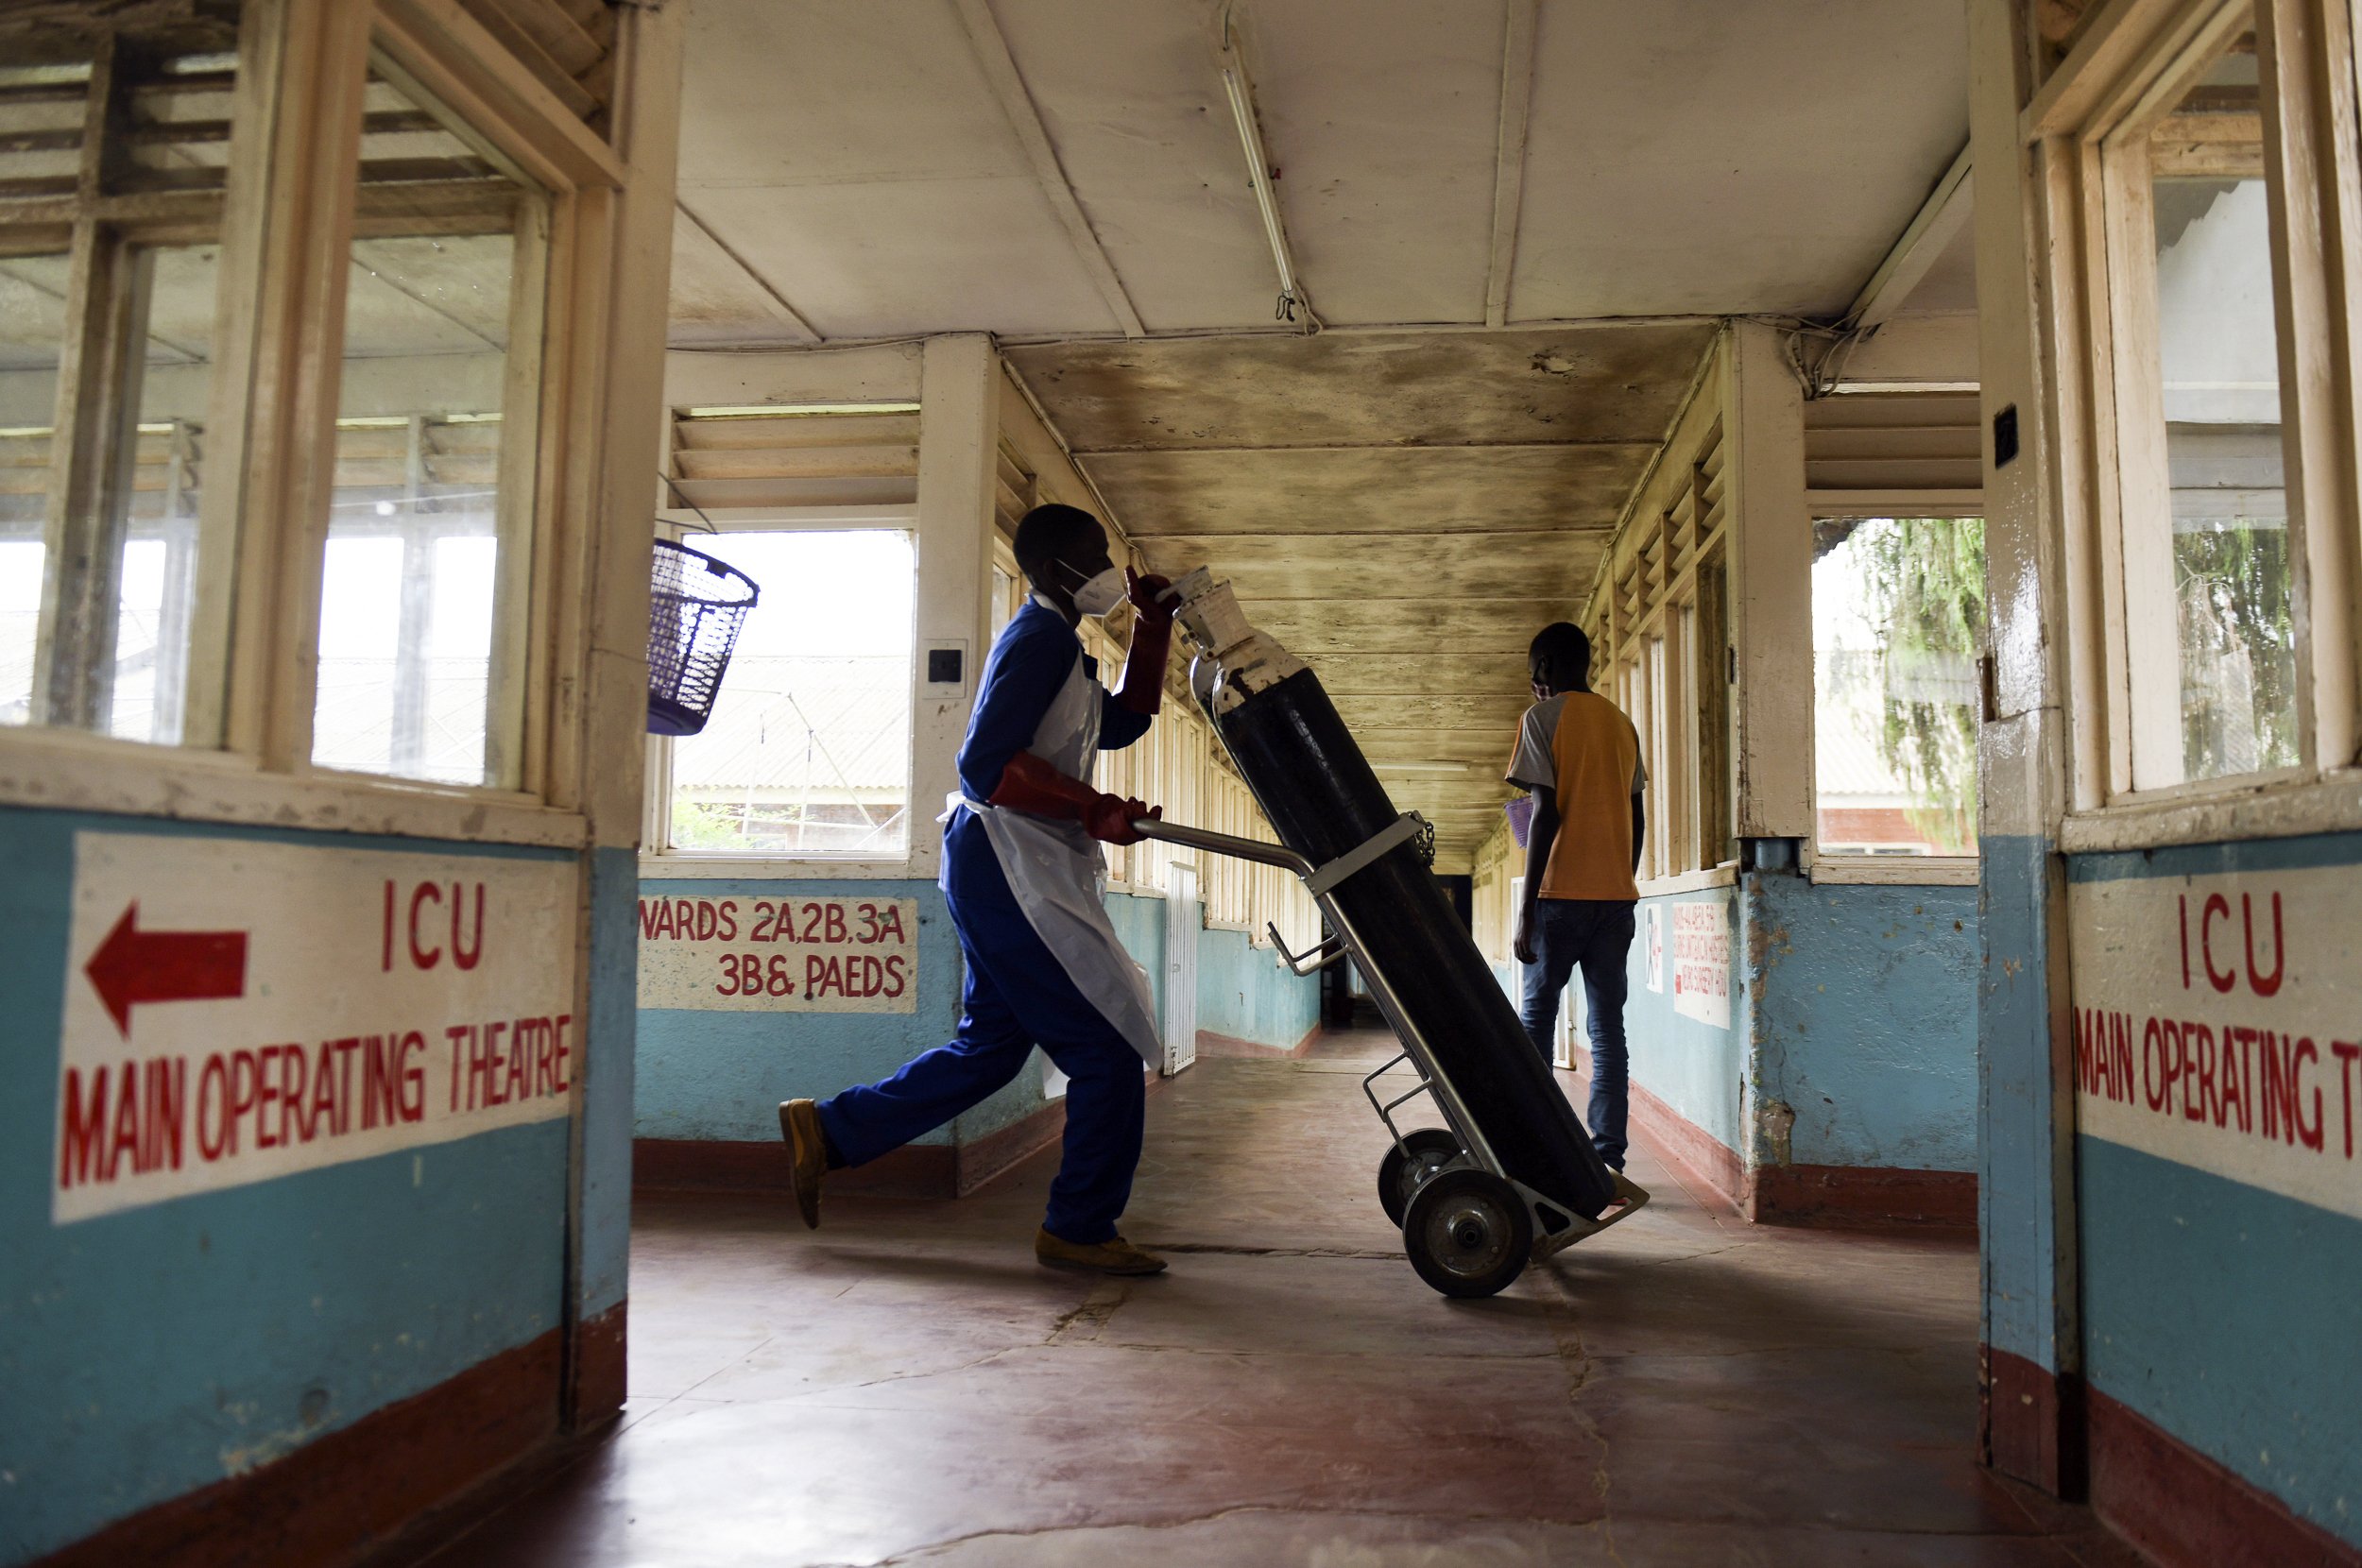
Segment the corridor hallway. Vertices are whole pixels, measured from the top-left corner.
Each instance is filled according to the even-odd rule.
[[[562,1474],[430,1559],[436,1567],[721,1563],[1328,1564],[2054,1564],[2135,1562],[2087,1514],[1995,1477],[1977,1465],[1975,1244],[1746,1225],[1641,1142],[1631,1168],[1655,1200],[1635,1221],[1532,1269],[1498,1299],[1450,1304],[1418,1283],[1371,1190],[1385,1137],[1358,1089],[1392,1040],[1359,1031],[1318,1039],[1301,1058],[1209,1056],[1150,1097],[1148,1148],[1126,1231],[1172,1257],[1165,1277],[1101,1282],[1038,1269],[1025,1248],[1055,1160],[1044,1151],[979,1195],[956,1202],[831,1198],[819,1234],[807,1235],[783,1198],[643,1197],[635,1211],[629,1397],[617,1433],[589,1445]]]

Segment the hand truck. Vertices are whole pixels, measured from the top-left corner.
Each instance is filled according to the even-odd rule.
[[[1291,952],[1274,924],[1268,930],[1281,960],[1292,973],[1305,977],[1346,960],[1353,961],[1403,1049],[1363,1079],[1361,1088],[1393,1140],[1378,1171],[1379,1202],[1390,1221],[1401,1227],[1410,1262],[1425,1281],[1446,1296],[1470,1298],[1497,1294],[1532,1262],[1620,1223],[1647,1204],[1650,1193],[1618,1173],[1613,1173],[1617,1202],[1596,1219],[1574,1214],[1510,1176],[1429,1041],[1402,1004],[1396,983],[1370,960],[1351,920],[1331,895],[1333,889],[1392,849],[1429,830],[1417,813],[1405,813],[1362,844],[1322,866],[1280,845],[1139,816],[1130,825],[1141,837],[1287,870],[1306,883],[1331,933],[1311,951]],[[1447,1127],[1402,1130],[1394,1113],[1423,1094],[1431,1099]],[[1409,1090],[1381,1099],[1379,1081],[1406,1065],[1417,1081]]]

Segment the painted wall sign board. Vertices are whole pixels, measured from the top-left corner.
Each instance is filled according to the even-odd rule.
[[[916,899],[848,897],[642,895],[640,900],[639,1003],[642,1009],[744,1012],[916,1013],[916,1006],[918,908]]]
[[[2080,1133],[2345,1215],[2362,1219],[2362,891],[2350,865],[2074,882],[2068,894],[2078,1122]]]
[[[569,1114],[579,1037],[572,1013],[577,869],[573,862],[83,832],[76,835],[73,907],[59,1063],[52,1218],[57,1224]]]
[[[1666,989],[1663,908],[1654,902],[1642,907],[1642,935],[1647,990],[1662,995]]]
[[[1728,902],[1720,899],[1674,903],[1671,910],[1675,1012],[1716,1027],[1727,1029],[1731,1020],[1729,997],[1732,946]]]

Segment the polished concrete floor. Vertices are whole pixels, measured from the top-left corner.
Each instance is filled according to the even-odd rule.
[[[1632,1170],[1656,1201],[1634,1220],[1536,1268],[1493,1301],[1447,1304],[1412,1274],[1373,1196],[1383,1138],[1356,1081],[1386,1045],[1366,1033],[1326,1039],[1303,1059],[1207,1059],[1150,1099],[1148,1150],[1126,1231],[1172,1255],[1166,1277],[1103,1283],[1038,1269],[1028,1250],[1053,1161],[1039,1156],[986,1192],[957,1202],[833,1200],[815,1236],[781,1202],[643,1200],[634,1236],[630,1401],[620,1431],[435,1558],[436,1567],[550,1564],[1316,1564],[1327,1568],[1536,1564],[2120,1564],[2134,1561],[2082,1513],[1990,1478],[1974,1464],[1977,1255],[1971,1243],[1754,1228],[1692,1191],[1645,1146]]]

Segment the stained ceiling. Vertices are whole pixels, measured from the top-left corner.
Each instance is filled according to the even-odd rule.
[[[1522,649],[1539,623],[1570,612],[1712,337],[1712,316],[1841,313],[1877,267],[1966,140],[1965,45],[1957,0],[1237,0],[1233,11],[1290,244],[1324,332],[1300,336],[1273,320],[1277,285],[1216,61],[1218,0],[700,0],[690,15],[672,331],[676,347],[819,344],[948,331],[992,331],[1126,531],[1159,568],[1208,564],[1234,580],[1260,621],[1315,664],[1375,759],[1418,766],[1386,775],[1399,804],[1435,815],[1448,860],[1463,860],[1499,817],[1498,768],[1526,691]]]

